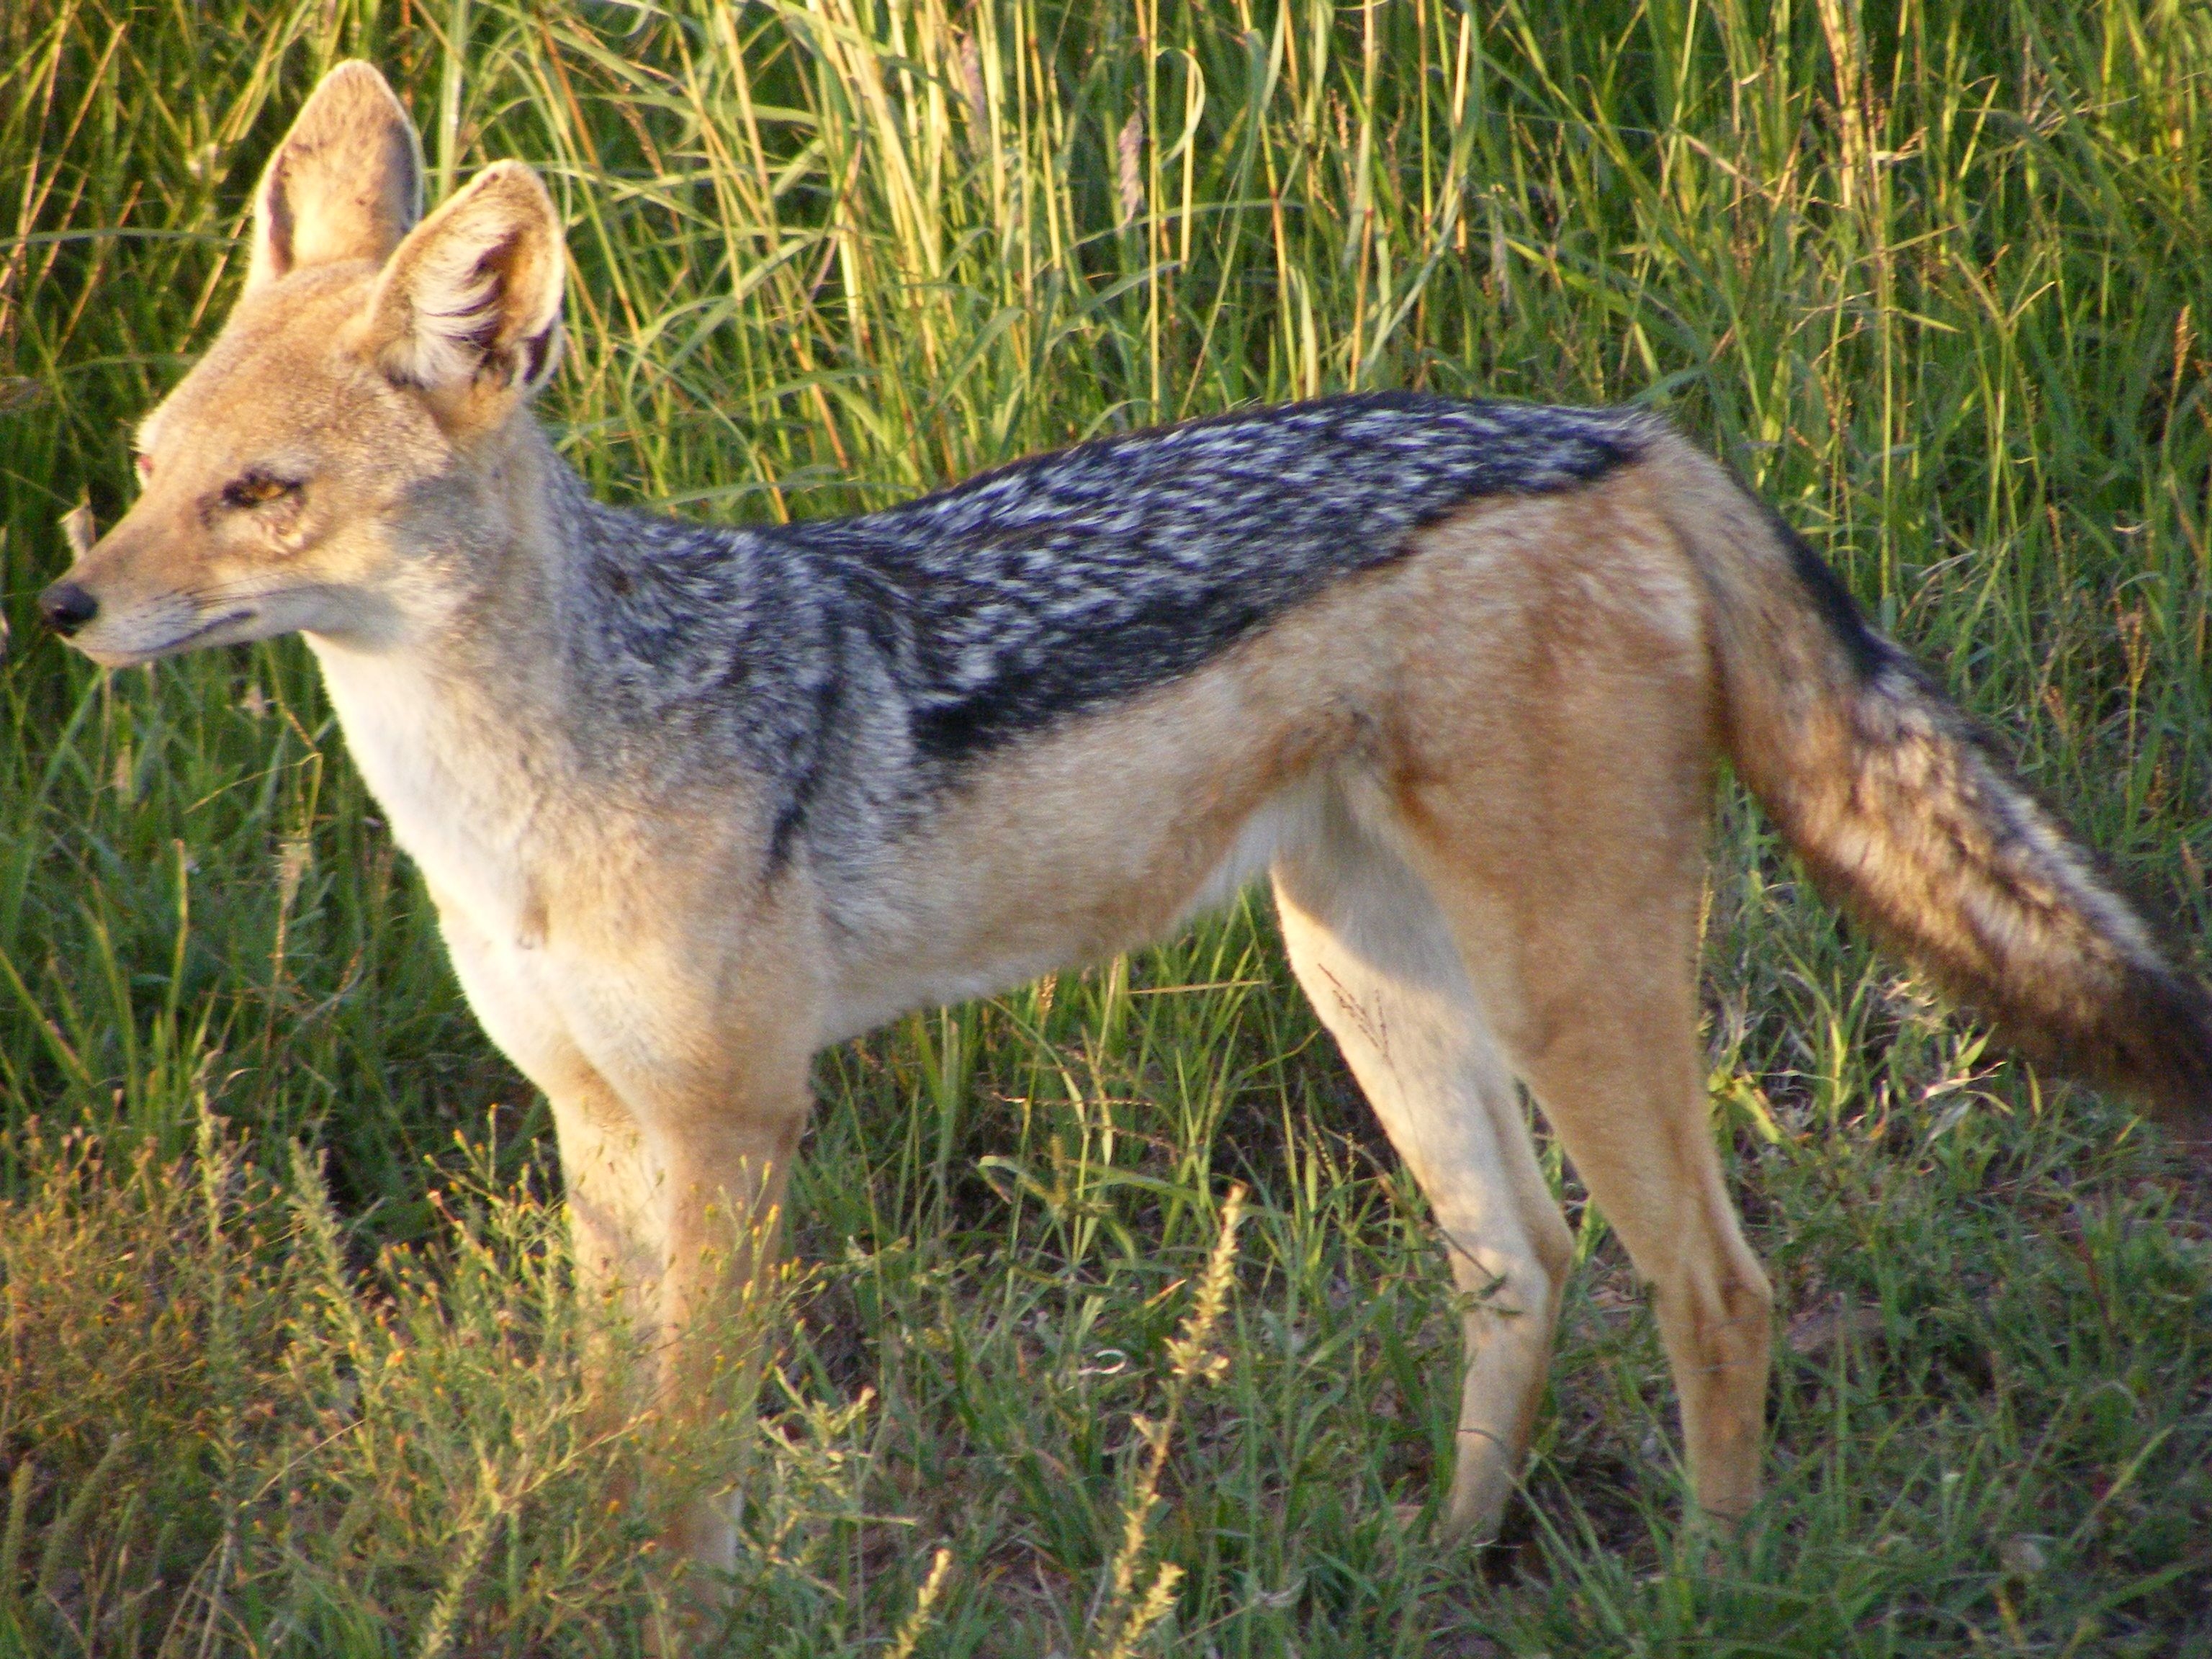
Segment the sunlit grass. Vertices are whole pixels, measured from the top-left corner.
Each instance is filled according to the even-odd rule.
[[[1448,4],[1043,7],[1027,0],[678,8],[316,0],[194,6],[40,0],[0,12],[0,556],[16,640],[0,738],[0,1090],[5,1096],[0,1639],[27,1653],[638,1652],[659,1614],[624,1475],[655,1428],[593,1429],[580,1416],[540,1110],[466,1018],[414,878],[392,850],[295,644],[102,678],[33,632],[27,601],[65,559],[53,520],[82,498],[107,521],[129,487],[124,434],[220,320],[240,269],[234,237],[265,149],[330,61],[369,56],[409,96],[441,179],[507,155],[541,167],[571,225],[570,350],[544,413],[599,489],[720,519],[806,517],[875,504],[1085,433],[1360,386],[1662,405],[1772,495],[2187,939],[2204,933],[2211,574],[2212,13],[2179,2]],[[791,1222],[800,1258],[725,1644],[731,1653],[1074,1654],[1107,1647],[1172,1565],[1152,1650],[1228,1654],[2179,1652],[2212,1644],[2212,1273],[2205,1194],[2124,1113],[2000,1063],[1814,903],[1757,816],[1724,799],[1705,950],[1717,1129],[1784,1303],[1770,1510],[1739,1553],[1685,1532],[1657,1343],[1601,1222],[1561,1175],[1584,1249],[1527,1503],[1486,1558],[1442,1550],[1393,1520],[1449,1457],[1455,1322],[1422,1211],[1276,959],[1256,906],[1158,952],[899,1026],[828,1056]],[[1221,1339],[1227,1371],[1182,1405],[1123,1606],[1112,1590],[1176,1336],[1237,1180],[1253,1191]]]

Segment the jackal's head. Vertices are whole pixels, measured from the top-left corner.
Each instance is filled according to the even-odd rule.
[[[422,167],[410,119],[377,71],[359,62],[336,68],[319,86],[270,162],[257,191],[250,269],[240,297],[214,346],[137,432],[140,496],[123,519],[40,597],[46,620],[99,662],[141,663],[185,648],[305,630],[368,647],[396,638],[453,586],[455,561],[504,539],[505,475],[523,402],[549,377],[558,349],[563,254],[558,216],[541,182],[521,164],[495,163],[420,223]]]

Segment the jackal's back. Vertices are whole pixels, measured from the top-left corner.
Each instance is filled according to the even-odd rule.
[[[1372,393],[1249,411],[1097,441],[1022,460],[881,513],[753,531],[650,548],[618,586],[656,583],[678,606],[629,606],[647,634],[634,647],[654,660],[714,645],[714,613],[728,613],[743,635],[811,618],[761,614],[769,595],[858,635],[855,644],[879,656],[914,714],[914,737],[928,757],[950,760],[1185,673],[1330,582],[1404,554],[1413,532],[1486,495],[1543,493],[1592,481],[1640,453],[1657,422],[1632,410],[1565,409]]]
[[[848,817],[872,819],[1005,744],[1186,676],[1336,580],[1401,558],[1421,528],[1484,496],[1545,494],[1591,482],[1640,454],[1660,425],[1636,410],[1563,409],[1385,392],[1263,409],[1102,440],[1020,461],[909,503],[859,517],[726,532],[608,514],[593,528],[588,577],[603,596],[607,647],[630,685],[696,707],[701,700],[732,711],[756,769],[781,788],[777,842],[787,846],[814,805],[834,794]]]
[[[1337,578],[1398,558],[1416,531],[1478,497],[1551,491],[1592,480],[1638,453],[1649,420],[1629,411],[1557,409],[1386,393],[1243,413],[1093,443],[1011,465],[896,510],[783,533],[856,594],[886,629],[925,752],[953,757],[1186,672]]]

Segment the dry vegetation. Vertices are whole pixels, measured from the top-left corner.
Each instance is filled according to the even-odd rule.
[[[874,503],[1086,432],[1361,385],[1660,405],[1737,462],[2191,940],[2203,939],[2212,741],[2212,405],[2203,333],[2212,316],[2212,11],[2178,0],[1654,0],[1054,4],[1037,0],[830,0],[744,6],[327,0],[30,0],[0,12],[0,546],[19,650],[0,681],[0,1649],[33,1655],[633,1654],[659,1617],[625,1474],[658,1429],[593,1426],[579,1405],[543,1113],[476,1032],[295,643],[104,678],[26,630],[29,598],[64,559],[55,519],[83,497],[107,520],[129,488],[125,428],[209,339],[241,269],[234,234],[265,149],[330,61],[372,57],[410,98],[441,182],[508,155],[544,168],[573,227],[572,355],[544,412],[599,489],[721,519],[814,515]],[[2176,1654],[2212,1648],[2212,1201],[2158,1139],[2113,1107],[2006,1065],[1835,925],[1748,809],[1724,795],[1705,948],[1715,1127],[1783,1298],[1771,1504],[1740,1551],[1681,1534],[1669,1398],[1649,1321],[1598,1217],[1559,1172],[1584,1250],[1526,1504],[1480,1558],[1396,1523],[1449,1449],[1454,1322],[1425,1216],[1274,958],[1255,904],[1161,951],[900,1026],[823,1060],[771,1401],[747,1478],[747,1543],[721,1650],[794,1655]],[[1228,1278],[1207,1279],[1235,1182],[1251,1192]]]

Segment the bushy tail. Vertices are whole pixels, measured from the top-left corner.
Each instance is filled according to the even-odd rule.
[[[1650,459],[1668,475],[1667,509],[1709,592],[1729,756],[1823,889],[1956,999],[1991,1020],[2002,1040],[2036,1060],[2136,1098],[2202,1150],[2212,1151],[2212,996],[2166,953],[2146,921],[2101,877],[2094,860],[2014,777],[1984,733],[1895,646],[1873,631],[1819,556],[1717,465],[1672,437],[1661,439]]]

